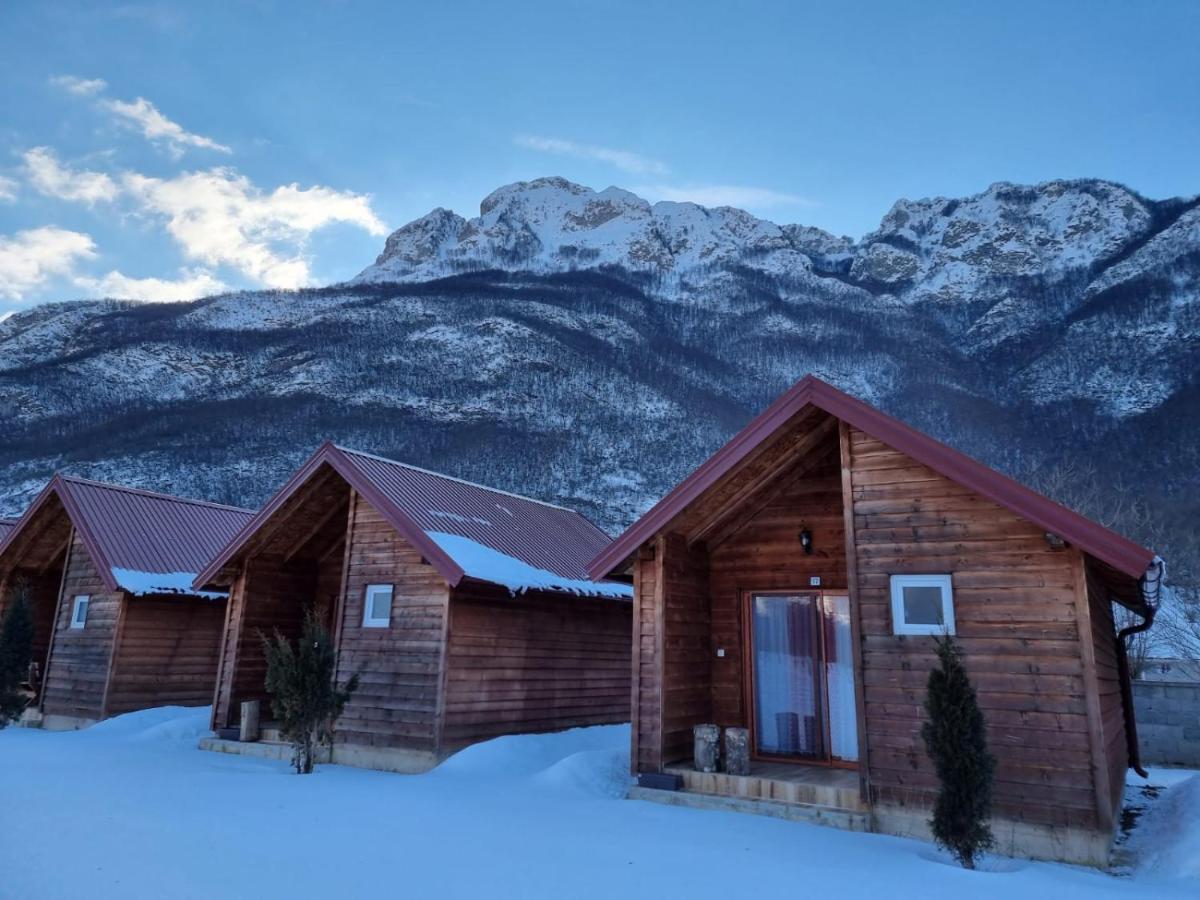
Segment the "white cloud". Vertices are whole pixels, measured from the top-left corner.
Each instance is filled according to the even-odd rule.
[[[184,302],[222,292],[228,286],[205,270],[188,270],[184,269],[177,280],[131,277],[114,270],[99,278],[82,276],[74,278],[74,284],[98,298],[124,299],[161,302]]]
[[[10,202],[15,201],[17,190],[17,181],[0,175],[0,202]]]
[[[207,149],[227,154],[232,152],[231,148],[205,136],[186,131],[182,126],[166,117],[147,99],[140,97],[132,102],[113,100],[101,100],[101,106],[113,114],[125,125],[139,131],[147,140],[164,143],[174,158],[180,158],[187,147]]]
[[[49,78],[50,84],[76,96],[93,96],[107,89],[107,83],[102,79],[85,79],[67,75]]]
[[[53,151],[47,147],[36,147],[24,153],[25,168],[31,183],[42,194],[60,199],[84,203],[90,206],[100,201],[113,201],[119,193],[119,187],[109,175],[98,172],[72,170],[59,163]]]
[[[645,175],[666,175],[669,170],[665,164],[629,151],[582,144],[567,140],[542,136],[520,135],[513,139],[516,145],[541,152],[606,163],[627,173]]]
[[[79,260],[95,258],[95,245],[90,235],[53,227],[42,227],[21,231],[12,236],[0,235],[0,296],[10,299],[19,299],[27,292],[55,276],[70,274]]]
[[[97,106],[113,115],[121,124],[139,132],[148,140],[165,145],[173,158],[179,159],[188,147],[206,149],[227,154],[232,153],[231,148],[208,137],[188,131],[167,117],[150,101],[141,96],[130,102],[114,99],[97,99]],[[68,75],[63,75],[50,78],[51,84],[73,95],[81,97],[94,97],[107,90],[108,84],[102,79],[84,79]]]
[[[295,184],[278,187],[268,194],[231,168],[186,173],[164,180],[129,172],[123,179],[124,187],[143,213],[165,217],[168,230],[189,258],[211,266],[228,265],[266,286],[277,288],[298,288],[310,283],[309,265],[301,251],[311,232],[337,222],[355,225],[374,235],[386,234],[387,229],[370,208],[370,197],[319,186],[304,190]]]
[[[689,185],[685,186],[661,184],[636,186],[633,191],[652,200],[665,200],[681,202],[693,202],[706,207],[727,206],[750,209],[763,209],[787,206],[797,206],[810,207],[816,205],[813,201],[797,195],[763,188],[731,185]]]

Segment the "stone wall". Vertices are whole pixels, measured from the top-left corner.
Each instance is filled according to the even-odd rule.
[[[1168,765],[1200,768],[1200,683],[1175,683],[1138,680],[1134,682],[1133,688],[1137,727],[1142,763],[1146,765]]]

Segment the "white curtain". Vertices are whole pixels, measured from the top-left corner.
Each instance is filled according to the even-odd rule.
[[[850,612],[848,596],[828,596],[823,597],[826,641],[826,670],[828,682],[828,708],[827,712],[832,758],[855,762],[858,758],[856,706]]]
[[[813,756],[821,753],[818,700],[818,685],[814,676],[816,637],[815,598],[810,596],[773,596],[762,595],[754,597],[754,632],[757,740],[759,752],[768,754]]]

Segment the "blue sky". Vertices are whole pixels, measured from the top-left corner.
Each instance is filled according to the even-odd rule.
[[[483,196],[504,183],[556,173],[597,188],[617,184],[649,197],[736,204],[773,221],[806,223],[857,237],[872,229],[896,198],[971,194],[996,181],[1034,182],[1059,177],[1102,177],[1121,181],[1153,198],[1200,193],[1200,3],[672,3],[557,0],[551,3],[259,3],[4,4],[0,9],[0,315],[44,301],[115,294],[151,299],[192,297],[225,287],[293,287],[348,278],[374,259],[388,231],[440,205],[473,216]]]

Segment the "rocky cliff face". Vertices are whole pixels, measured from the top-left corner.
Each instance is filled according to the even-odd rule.
[[[615,187],[600,192],[552,177],[503,187],[485,198],[475,219],[439,209],[391,234],[379,259],[350,283],[319,290],[230,294],[186,304],[140,305],[111,301],[41,306],[0,323],[0,404],[8,429],[0,445],[0,512],[16,512],[54,468],[240,503],[259,503],[323,437],[582,508],[611,530],[626,524],[795,379],[810,370],[1011,473],[1034,480],[1064,460],[1082,461],[1108,485],[1149,497],[1181,528],[1197,511],[1200,465],[1195,438],[1200,422],[1200,207],[1195,200],[1150,201],[1114,183],[1064,180],[1030,187],[998,184],[971,198],[898,201],[876,231],[856,242],[801,225],[777,225],[734,209],[647,201]]]

